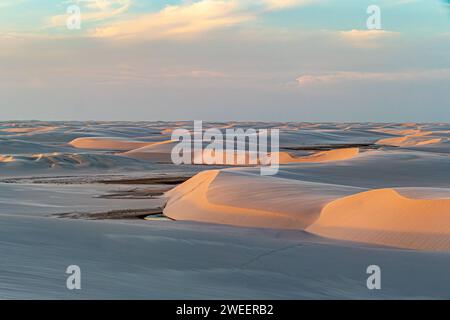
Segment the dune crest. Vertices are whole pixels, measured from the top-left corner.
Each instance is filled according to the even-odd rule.
[[[85,149],[104,150],[120,150],[125,151],[143,147],[152,143],[150,142],[130,141],[111,138],[95,137],[83,137],[81,138],[77,138],[68,143],[75,148]]]
[[[378,189],[360,193],[342,198],[331,202],[324,207],[318,220],[305,230],[319,235],[332,238],[411,249],[432,250],[450,250],[450,199],[411,199],[401,195],[395,189]]]

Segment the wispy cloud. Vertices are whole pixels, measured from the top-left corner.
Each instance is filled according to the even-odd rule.
[[[410,81],[431,80],[450,79],[450,69],[439,69],[435,70],[422,70],[416,71],[394,72],[352,72],[344,71],[325,74],[314,74],[302,75],[296,79],[296,83],[300,86],[336,84],[344,82],[367,81],[376,81],[380,82],[395,81]]]
[[[317,0],[262,0],[261,2],[270,10],[277,10],[284,9],[301,5],[306,5],[315,2],[317,2]]]
[[[382,30],[360,30],[354,29],[347,31],[340,31],[338,35],[344,40],[348,42],[352,45],[356,47],[365,48],[372,48],[377,47],[381,45],[381,41],[399,35],[399,33],[390,31]]]
[[[83,0],[73,3],[80,5],[82,9],[82,22],[100,21],[116,17],[128,11],[131,5],[131,0]],[[51,17],[50,22],[50,26],[65,26],[68,16],[65,14]],[[69,4],[73,2],[68,2]]]
[[[148,38],[159,38],[176,37],[197,34],[220,28],[234,26],[254,19],[260,14],[269,11],[280,10],[301,5],[305,5],[317,0],[236,0],[202,0],[193,2],[187,2],[177,5],[169,5],[158,12],[137,15],[132,18],[113,23],[109,25],[97,28],[93,34],[96,37],[132,37],[136,36]]]

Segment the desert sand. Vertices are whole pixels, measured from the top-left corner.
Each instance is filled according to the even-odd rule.
[[[64,287],[64,270],[68,264],[78,263],[89,278],[89,284],[76,298],[427,298],[449,298],[450,232],[450,125],[443,123],[425,124],[381,123],[205,123],[205,128],[280,128],[279,172],[273,176],[260,176],[260,163],[250,166],[237,163],[208,164],[203,158],[198,164],[177,166],[171,163],[171,151],[176,142],[170,140],[170,133],[177,128],[193,129],[191,122],[92,122],[88,123],[76,122],[2,122],[0,129],[0,252],[6,259],[0,266],[1,283],[0,296],[4,298],[74,298]],[[377,264],[387,271],[381,292],[368,291],[365,285],[366,266]]]

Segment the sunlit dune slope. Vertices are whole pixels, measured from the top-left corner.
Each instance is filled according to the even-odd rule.
[[[318,220],[306,230],[326,237],[405,248],[432,250],[450,250],[450,199],[411,199],[403,196],[393,189],[379,189],[356,194],[333,201],[324,207]]]
[[[124,150],[122,151],[130,150],[142,147],[151,144],[150,142],[130,141],[118,139],[111,138],[95,137],[83,137],[72,140],[69,144],[73,147],[82,149],[105,150]]]
[[[321,209],[325,204],[340,197],[361,191],[361,188],[343,187],[336,187],[332,185],[256,176],[250,176],[217,170],[208,170],[200,173],[167,193],[168,202],[163,212],[168,216],[178,220],[191,220],[245,226],[290,229],[304,229],[317,219]]]

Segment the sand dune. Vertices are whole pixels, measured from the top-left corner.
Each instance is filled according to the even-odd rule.
[[[432,134],[432,131],[423,131],[420,129],[405,129],[407,130],[399,129],[385,128],[381,128],[379,129],[375,129],[372,131],[379,132],[388,133],[388,134],[405,136],[408,135],[417,135],[415,136],[422,135],[427,135]]]
[[[359,148],[342,148],[344,149],[339,149],[317,152],[306,156],[296,157],[287,152],[278,152],[278,154],[271,153],[270,156],[273,160],[272,162],[278,161],[279,164],[304,163],[315,163],[346,160],[353,158],[359,154]],[[198,163],[209,164],[213,163],[218,164],[224,164],[236,166],[242,165],[242,162],[238,162],[238,157],[242,154],[243,163],[244,165],[255,164],[261,164],[262,159],[258,158],[257,153],[253,154],[249,152],[223,152],[219,154],[217,158],[204,151],[203,156],[203,162],[196,162]],[[226,155],[230,153],[233,157],[233,162],[227,161]],[[218,161],[213,161],[214,159],[218,159]],[[254,160],[252,163],[252,155]]]
[[[336,200],[326,205],[322,211],[318,220],[305,230],[327,237],[376,244],[412,249],[435,250],[450,250],[450,199],[411,199],[401,195],[393,189],[380,189],[360,193]]]
[[[161,129],[161,134],[164,135],[170,135],[173,131],[175,129],[170,128],[166,128],[162,130]]]
[[[192,122],[42,122],[0,122],[0,129],[23,128],[16,133],[0,132],[0,249],[8,257],[0,266],[4,276],[0,296],[8,298],[74,298],[61,284],[62,267],[74,262],[92,275],[88,290],[80,290],[79,299],[98,298],[102,299],[155,297],[204,299],[301,298],[396,298],[449,298],[448,279],[450,260],[449,206],[450,196],[450,124],[350,123],[205,123],[204,127],[280,128],[280,167],[276,176],[260,176],[260,167],[236,165],[224,169],[200,172],[213,167],[172,165],[170,154],[177,141],[160,141],[170,139],[170,130],[179,127],[193,129]],[[383,270],[382,290],[367,290],[365,270],[371,264],[378,264]],[[165,203],[164,214],[178,221],[113,220],[109,218],[150,214]],[[376,141],[392,138],[401,146],[395,148],[381,146],[370,152]],[[78,150],[67,144],[77,138],[79,143],[92,143],[92,150]],[[22,130],[31,127],[46,127],[53,125],[58,129],[46,132]],[[179,183],[198,174],[158,198],[169,187],[158,183]],[[108,218],[95,222],[69,219]],[[112,278],[124,280],[105,286]],[[114,150],[103,144],[109,139]]]
[[[205,150],[200,154],[192,153],[190,155],[191,163],[198,164],[204,164],[237,166],[260,165],[262,164],[263,159],[259,158],[257,153],[246,151],[212,151]],[[269,157],[272,159],[272,163],[278,162],[279,164],[302,163],[315,163],[346,160],[353,158],[359,154],[359,148],[345,148],[318,152],[307,156],[295,157],[287,152],[278,152],[277,154],[271,153]],[[141,148],[131,150],[121,154],[121,155],[143,160],[153,161],[172,162],[171,153],[173,148],[177,142],[169,140],[150,144]]]
[[[393,129],[385,129],[380,132],[384,132],[401,136],[396,137],[381,139],[376,142],[376,144],[381,145],[393,146],[400,147],[411,147],[436,144],[443,142],[443,137],[432,136],[436,134],[432,131],[424,131],[420,129],[397,130]]]
[[[123,156],[141,160],[161,162],[171,162],[171,155],[172,149],[177,142],[170,140],[166,140],[164,141],[149,143],[142,147],[125,152],[117,154]]]
[[[403,248],[425,250],[450,250],[450,199],[413,199],[405,197],[393,189],[382,189],[366,191],[356,188],[267,177],[252,176],[230,171],[211,170],[202,172],[174,189],[166,193],[168,201],[163,213],[172,219],[209,222],[241,226],[303,230],[330,238]]]
[[[359,154],[359,148],[345,148],[341,149],[337,149],[326,151],[318,152],[311,155],[295,158],[286,152],[280,153],[280,164],[291,163],[314,162],[323,162],[334,161],[347,160],[353,158]]]
[[[6,156],[0,155],[0,162],[4,163],[16,161],[15,160],[13,156]]]
[[[147,142],[122,140],[115,138],[93,137],[84,137],[80,138],[76,138],[69,143],[72,147],[83,149],[106,150],[121,150],[125,151],[143,147],[152,143]]]
[[[0,129],[0,131],[4,132],[13,133],[19,133],[17,134],[26,133],[31,133],[46,132],[55,130],[58,127],[49,126],[51,127],[47,127],[43,126],[45,127],[17,127]]]
[[[412,136],[407,136],[391,138],[383,139],[377,141],[377,144],[382,145],[386,145],[400,147],[408,147],[426,145],[432,144],[436,144],[441,142],[444,140],[441,138],[434,138],[426,137],[429,135],[410,135]]]
[[[164,210],[164,214],[171,218],[178,220],[188,220],[245,226],[303,230],[317,219],[323,206],[329,202],[343,196],[360,192],[361,188],[338,186],[317,183],[251,175],[247,175],[232,171],[209,170],[201,172],[189,180],[166,193],[168,201]]]

